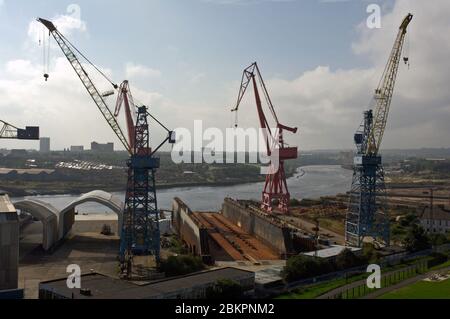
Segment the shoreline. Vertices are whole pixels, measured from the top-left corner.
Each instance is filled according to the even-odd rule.
[[[12,198],[35,196],[51,196],[66,195],[79,196],[93,190],[92,188],[87,189],[67,190],[67,189],[60,191],[55,190],[43,191],[31,191],[15,189],[11,189],[7,187],[2,187],[0,184],[0,189],[7,193]],[[206,182],[201,182],[168,184],[156,185],[157,190],[163,190],[180,188],[191,187],[221,187],[243,185],[247,184],[260,183],[264,182],[264,179],[251,179],[244,181],[240,181]],[[116,187],[100,187],[101,190],[112,193],[113,192],[126,192],[126,189],[122,187]],[[286,173],[286,177],[289,178],[293,177],[298,171],[296,170],[292,172]],[[302,166],[297,169],[300,169],[306,166]],[[307,165],[311,167],[315,165]]]

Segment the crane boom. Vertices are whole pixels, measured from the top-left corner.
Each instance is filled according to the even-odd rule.
[[[374,100],[375,102],[375,109],[372,127],[368,137],[366,155],[377,155],[381,145],[386,125],[394,90],[395,84],[403,47],[408,25],[411,22],[413,15],[409,13],[402,22],[400,27],[392,50],[378,87],[375,92]]]
[[[0,130],[0,138],[5,139],[13,139],[17,138],[17,132],[18,128],[4,121],[0,120],[0,123],[2,123],[2,126]]]
[[[286,213],[289,211],[289,207],[290,195],[288,189],[284,167],[284,160],[294,159],[298,157],[298,151],[297,147],[286,147],[283,134],[283,130],[293,133],[297,133],[297,128],[292,128],[280,123],[277,116],[257,63],[255,62],[244,70],[242,77],[236,105],[231,112],[237,112],[244,96],[251,82],[253,86],[255,99],[258,116],[264,139],[266,146],[267,155],[271,156],[275,148],[278,152],[278,167],[271,161],[271,172],[266,175],[266,180],[262,194],[262,203],[261,208],[272,213],[274,204],[278,201],[278,207],[281,212]],[[258,88],[258,80],[261,87],[269,109],[276,123],[275,136],[273,135],[262,106],[261,99]]]
[[[135,112],[135,107],[129,86],[129,82],[126,80],[120,85],[118,97],[116,102],[116,106],[114,114],[115,117],[119,116],[120,111],[122,107],[124,103],[127,126],[128,134],[128,140],[131,150],[134,151],[135,139],[135,129],[134,125],[133,116]]]
[[[41,18],[36,19],[47,28],[52,35],[83,84],[105,119],[127,151],[131,154],[132,150],[126,138],[115,117],[107,105],[102,96],[97,89],[75,54],[67,43],[67,39],[60,33],[52,22]],[[116,90],[118,85],[113,85]]]
[[[2,120],[0,120],[0,139],[8,139],[31,140],[39,140],[39,127],[30,127],[28,126],[24,129],[17,128],[17,127],[13,125]]]

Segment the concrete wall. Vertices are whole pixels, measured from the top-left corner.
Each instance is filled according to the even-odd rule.
[[[292,242],[290,233],[290,229],[282,225],[274,220],[270,220],[270,217],[261,214],[250,206],[241,203],[229,198],[226,198],[222,206],[222,214],[231,221],[248,233],[253,235],[275,250],[280,253],[280,256],[284,256],[292,251]]]
[[[16,289],[18,286],[18,268],[19,246],[19,223],[17,214],[7,195],[0,195],[0,290]]]
[[[174,198],[172,206],[172,226],[175,231],[183,242],[188,246],[190,253],[197,255],[202,255],[201,247],[200,230],[199,226],[195,224],[191,217],[192,212],[188,206],[178,198]]]

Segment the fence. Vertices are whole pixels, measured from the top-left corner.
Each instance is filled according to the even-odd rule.
[[[381,276],[381,288],[385,288],[399,283],[405,280],[416,276],[425,273],[428,269],[428,261],[422,261],[414,265],[403,268],[399,270],[393,271]],[[335,294],[328,296],[328,299],[354,299],[363,297],[378,290],[377,288],[372,289],[368,288],[366,281],[360,281],[346,288],[345,287]]]
[[[357,267],[335,272],[288,283],[277,287],[269,288],[264,289],[264,293],[268,295],[278,295],[284,293],[306,286],[336,279],[345,279],[354,275],[366,273],[368,264]],[[431,249],[428,249],[412,253],[406,251],[402,251],[388,256],[382,257],[380,261],[380,265],[381,267],[398,264],[405,261],[409,261],[421,257],[428,256],[434,252],[446,252],[450,250],[450,244],[445,244],[440,246],[436,246]],[[415,265],[404,268],[406,272],[407,269],[416,267],[417,264]],[[388,279],[388,285],[393,283]],[[396,272],[400,272],[403,270],[399,270]],[[401,276],[403,276],[402,272]]]

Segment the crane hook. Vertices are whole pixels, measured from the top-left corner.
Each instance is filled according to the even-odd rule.
[[[49,74],[45,73],[44,76],[46,83],[49,77]]]

